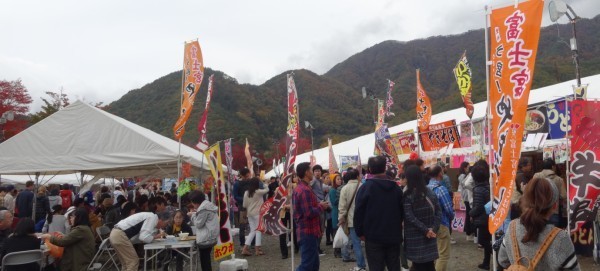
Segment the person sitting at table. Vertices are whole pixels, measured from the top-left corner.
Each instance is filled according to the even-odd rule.
[[[46,221],[43,226],[42,233],[46,233],[61,232],[59,233],[64,234],[67,232],[66,225],[68,222],[67,218],[62,214],[62,205],[56,205],[52,207],[53,212],[47,216]]]
[[[157,229],[164,229],[170,218],[169,214],[166,212],[156,214],[149,212],[140,212],[123,219],[115,225],[110,234],[109,239],[123,267],[122,271],[138,271],[139,261],[137,260],[138,256],[132,244],[141,242],[146,243],[150,243],[155,239],[162,237],[162,233],[155,233]]]
[[[184,223],[185,217],[186,216],[181,210],[177,210],[174,214],[171,223],[167,226],[165,231],[167,235],[179,236],[180,233],[186,233],[189,235],[193,235],[192,228],[188,224]],[[172,255],[176,260],[176,270],[178,271],[183,270],[183,258],[178,252],[173,252]],[[164,270],[168,270],[168,264],[164,266]],[[187,249],[184,249],[183,252],[187,252]]]
[[[3,247],[4,242],[9,236],[12,233],[11,226],[13,223],[13,215],[9,210],[3,209],[5,210],[0,210],[0,250],[2,250],[2,245]],[[0,263],[1,265],[1,260]]]
[[[50,243],[64,248],[63,255],[60,264],[60,271],[74,271],[85,270],[94,257],[95,252],[95,239],[90,227],[89,218],[89,214],[85,208],[77,208],[69,218],[69,223],[71,226],[71,231],[67,234],[59,238],[50,234],[45,234],[41,235],[42,240],[49,239]]]
[[[21,218],[18,223],[13,234],[5,240],[4,244],[0,253],[1,258],[10,253],[15,252],[33,250],[40,250],[40,240],[36,237],[34,229],[35,225],[34,221],[30,218]],[[4,269],[8,271],[29,270],[39,270],[39,263],[29,263],[29,264],[10,266]]]
[[[211,252],[216,244],[220,229],[219,224],[218,207],[209,201],[205,199],[205,195],[199,191],[193,191],[189,196],[193,208],[190,213],[192,226],[196,227],[196,242],[199,251],[202,270],[205,271],[212,271],[211,262]]]

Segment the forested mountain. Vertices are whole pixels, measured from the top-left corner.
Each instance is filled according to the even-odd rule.
[[[421,69],[421,82],[432,100],[434,114],[462,106],[460,96],[451,70],[465,49],[473,72],[474,90],[474,103],[485,100],[484,30],[474,30],[458,35],[433,37],[406,42],[386,41],[370,47],[338,64],[321,76],[307,70],[293,70],[300,102],[301,128],[306,119],[315,126],[314,134],[316,147],[325,145],[327,136],[333,138],[335,143],[372,131],[374,127],[374,101],[362,99],[360,90],[364,86],[373,91],[378,98],[385,98],[386,78],[396,82],[393,94],[395,103],[391,109],[397,116],[387,119],[391,126],[415,118],[415,69]],[[204,108],[209,75],[215,74],[213,99],[208,120],[208,138],[210,143],[232,137],[240,145],[247,137],[254,148],[267,153],[274,149],[273,142],[281,139],[284,135],[287,123],[286,108],[286,72],[276,76],[261,85],[240,84],[225,73],[207,68],[202,86],[192,114],[188,121],[183,143],[194,146],[198,138],[197,124]],[[177,119],[180,100],[181,74],[178,70],[138,89],[132,90],[107,107],[107,111],[172,138],[172,126]],[[538,88],[574,78],[574,68],[570,48],[566,43],[571,35],[570,25],[552,25],[542,29],[534,77],[533,87]],[[592,19],[583,19],[577,23],[578,39],[582,77],[600,73],[600,15]],[[301,129],[301,136],[305,138],[311,137],[307,130]]]

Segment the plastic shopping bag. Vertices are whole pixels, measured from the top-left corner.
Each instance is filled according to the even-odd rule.
[[[333,241],[333,248],[342,248],[348,241],[348,237],[341,228],[337,228],[339,229],[336,232],[336,234]]]

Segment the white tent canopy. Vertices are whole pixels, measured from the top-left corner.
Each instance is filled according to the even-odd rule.
[[[193,171],[198,172],[199,168],[208,169],[208,162],[203,160],[203,153],[185,145],[179,146],[178,142],[80,101],[74,103],[0,144],[0,175],[34,175],[38,173],[48,176],[75,173],[95,176],[95,179],[106,177],[120,177],[153,176],[159,178],[177,176],[177,167],[180,147],[181,160],[192,165]]]
[[[364,165],[369,157],[373,156],[373,152],[375,145],[375,138],[373,132],[332,146],[335,155],[338,156],[353,155],[357,155],[360,148],[361,161]],[[529,104],[536,104],[554,100],[573,94],[573,90],[574,80],[561,83],[533,90],[530,93],[529,100]],[[455,119],[457,124],[468,119],[464,107],[455,109],[433,115],[431,119],[431,123],[438,123],[450,120]],[[329,161],[329,154],[328,147],[314,150],[314,155],[317,163],[327,168]],[[412,129],[416,131],[417,123],[416,119],[389,128],[389,132],[393,134]],[[474,110],[473,119],[481,118],[486,115],[487,101],[474,104]],[[582,79],[582,83],[592,86],[600,86],[600,75],[588,76]],[[304,162],[310,162],[311,151],[297,155],[296,164]],[[588,89],[587,98],[594,99],[600,98],[600,91],[591,91]],[[265,175],[268,178],[276,175],[273,169]],[[283,164],[279,164],[277,172],[283,172]]]

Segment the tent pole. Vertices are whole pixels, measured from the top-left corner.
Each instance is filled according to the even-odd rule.
[[[568,158],[566,162],[566,168],[567,190],[567,231],[570,235],[571,231],[570,227],[571,217],[570,211],[571,209],[569,195],[570,195],[570,191],[571,179],[570,174],[571,150],[569,134],[569,128],[570,114],[568,104],[569,106],[569,99],[567,95],[565,98],[565,110],[567,117],[567,128],[565,137],[566,139]]]
[[[488,162],[491,168],[492,158],[493,154],[492,153],[493,148],[492,147],[491,121],[490,88],[490,80],[489,76],[491,63],[489,53],[489,31],[488,29],[490,25],[489,19],[491,14],[491,7],[486,5],[484,9],[485,11],[485,47],[485,51],[486,83],[486,91],[488,106],[487,104],[486,116],[487,128],[489,140],[488,141],[489,145],[488,156]],[[494,198],[495,183],[494,183],[492,175],[490,173],[490,199],[493,200]],[[492,270],[495,271],[497,270],[497,261],[492,260],[493,264]],[[497,254],[494,249],[492,252],[492,259],[496,259]],[[495,233],[491,233],[492,237],[492,243],[495,243],[496,239],[495,237]]]
[[[33,201],[32,206],[33,204],[32,211],[32,219],[35,223],[36,221],[35,213],[36,209],[36,203],[37,193],[39,185],[39,180],[40,172],[36,172],[35,175],[35,180],[34,189],[33,193],[34,193],[33,197]]]
[[[182,63],[183,63],[181,81],[181,85],[180,106],[180,116],[181,114],[181,108],[183,105],[184,86],[185,82],[185,69],[186,65],[185,60],[186,52],[185,54],[185,49],[187,42],[184,41],[184,57]],[[177,168],[178,174],[177,178],[178,188],[179,188],[181,172],[181,138],[179,138],[178,143],[178,153]],[[181,197],[178,192],[177,198],[178,200],[179,209],[181,210]]]

